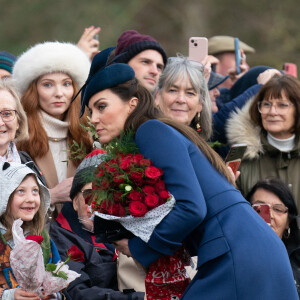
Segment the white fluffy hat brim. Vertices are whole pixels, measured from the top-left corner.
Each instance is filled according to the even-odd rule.
[[[75,45],[70,43],[52,42],[46,42],[35,45],[22,54],[17,60],[13,68],[13,77],[17,88],[21,95],[27,90],[30,84],[41,76],[48,73],[61,72],[68,74],[76,83],[79,88],[84,84],[88,76],[90,65],[89,57],[80,49]]]

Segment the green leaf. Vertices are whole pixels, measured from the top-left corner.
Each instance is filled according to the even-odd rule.
[[[106,199],[107,199],[107,192],[105,191],[99,191],[97,194],[97,202],[98,204],[102,201]]]
[[[67,274],[63,271],[60,271],[60,273],[59,271],[57,275],[62,278],[66,280],[68,279],[68,278]]]
[[[46,271],[52,272],[55,271],[56,267],[57,267],[57,265],[52,263],[48,263],[46,266]]]

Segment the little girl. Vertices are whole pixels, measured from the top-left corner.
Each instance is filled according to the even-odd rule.
[[[22,228],[25,236],[29,234],[34,235],[41,235],[44,239],[41,245],[45,264],[49,262],[57,263],[60,259],[56,248],[54,244],[50,239],[48,234],[44,229],[44,222],[45,216],[50,204],[50,196],[49,191],[39,180],[34,172],[30,168],[23,164],[1,162],[0,165],[0,265],[0,299],[15,300],[21,299],[32,300],[36,300],[40,299],[35,293],[27,292],[19,287],[14,276],[11,268],[9,259],[10,255],[10,251],[14,248],[14,244],[12,236],[12,225],[15,220],[21,218],[23,222]],[[58,299],[54,295],[50,299]]]

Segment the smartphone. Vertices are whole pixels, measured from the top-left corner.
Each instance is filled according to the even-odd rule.
[[[189,55],[188,59],[191,60],[202,63],[203,59],[208,55],[208,42],[207,38],[203,37],[191,37],[189,40]]]
[[[247,148],[247,145],[245,144],[234,144],[230,149],[225,159],[225,165],[231,167],[232,170],[235,174],[238,169],[244,154]]]
[[[239,40],[238,38],[234,38],[235,55],[236,64],[236,68],[237,72],[235,73],[240,74],[241,72],[240,68],[241,60],[241,52],[239,46]]]
[[[289,74],[297,78],[297,65],[293,63],[284,63],[283,67],[284,73]]]
[[[252,205],[253,209],[264,219],[266,223],[270,224],[271,222],[270,210],[270,206],[267,204],[261,204],[257,203]]]

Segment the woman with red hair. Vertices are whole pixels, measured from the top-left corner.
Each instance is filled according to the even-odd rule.
[[[15,64],[13,71],[13,76],[17,88],[21,95],[21,102],[27,115],[29,130],[29,139],[18,143],[17,148],[28,153],[41,170],[46,179],[47,185],[51,190],[52,204],[63,202],[69,199],[69,193],[75,171],[80,162],[70,150],[70,146],[75,142],[90,152],[92,148],[92,139],[80,123],[87,125],[87,119],[85,114],[78,122],[78,117],[80,113],[80,97],[72,102],[73,97],[84,83],[88,75],[90,64],[88,57],[76,46],[70,43],[46,42],[34,46],[21,55]]]

